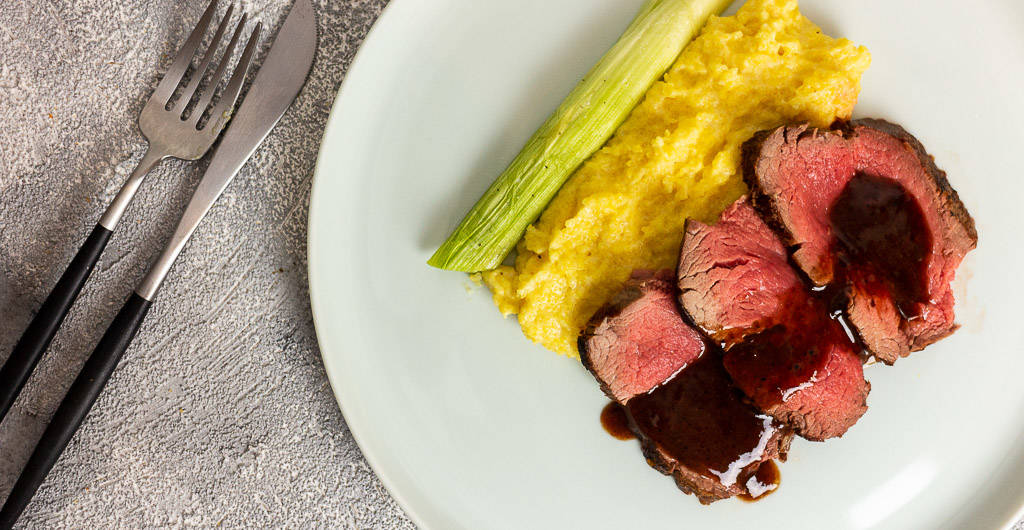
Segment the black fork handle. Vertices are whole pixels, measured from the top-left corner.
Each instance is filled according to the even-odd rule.
[[[0,511],[0,529],[6,530],[12,527],[87,415],[138,330],[152,303],[136,293],[132,293],[101,339],[96,348],[83,367],[58,408]]]
[[[112,233],[109,229],[97,224],[46,299],[0,370],[0,421],[4,418],[32,372],[53,338],[98,260]]]

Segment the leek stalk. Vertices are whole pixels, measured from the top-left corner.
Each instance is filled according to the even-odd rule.
[[[443,269],[470,272],[493,269],[499,265],[577,167],[603,145],[638,103],[648,89],[671,65],[684,47],[697,33],[711,15],[720,13],[732,0],[648,0],[616,43],[583,78],[555,111],[534,134],[504,172],[494,182],[453,232],[428,261],[430,265]]]

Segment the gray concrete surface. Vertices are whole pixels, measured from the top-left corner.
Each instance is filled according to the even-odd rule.
[[[333,98],[352,57],[386,0],[314,0],[319,12],[320,45],[311,78],[296,103],[211,212],[176,265],[141,332],[91,414],[24,515],[20,525],[27,528],[279,527],[300,528],[411,528],[411,524],[365,462],[334,402],[319,356],[308,302],[305,241],[308,197],[316,153]],[[20,333],[145,147],[134,123],[138,111],[206,2],[201,0],[0,0],[0,360],[6,357]],[[5,497],[57,404],[106,325],[168,236],[205,164],[165,162],[149,178],[46,357],[0,429],[0,499]],[[263,21],[279,21],[289,0],[235,0]]]
[[[308,196],[318,146],[334,96],[353,55],[385,1],[381,0],[315,0],[319,15],[320,45],[310,80],[291,110],[215,206],[178,262],[139,335],[85,423],[25,513],[20,525],[29,528],[276,527],[408,528],[412,526],[364,461],[335,403],[320,361],[308,302],[305,245]],[[4,0],[0,2],[0,359],[5,358],[22,330],[145,147],[135,124],[137,113],[205,5],[205,0]],[[0,500],[5,497],[62,395],[121,303],[168,237],[204,167],[202,163],[166,162],[151,174],[45,359],[0,429]],[[286,0],[239,0],[252,15],[271,23],[280,20],[290,3]]]

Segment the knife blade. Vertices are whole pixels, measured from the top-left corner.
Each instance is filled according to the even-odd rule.
[[[200,222],[230,182],[291,105],[304,84],[312,65],[317,43],[315,13],[309,0],[296,0],[277,34],[242,103],[230,120],[227,128],[169,243],[134,292],[146,300],[152,300],[175,260]]]

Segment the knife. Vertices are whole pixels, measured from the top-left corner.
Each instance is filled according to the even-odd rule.
[[[199,223],[239,170],[287,110],[304,84],[313,62],[317,41],[315,14],[310,0],[296,0],[277,35],[245,98],[233,117],[170,241],[114,319],[65,396],[0,511],[0,530],[12,527],[82,422],[137,332],[163,280]]]

